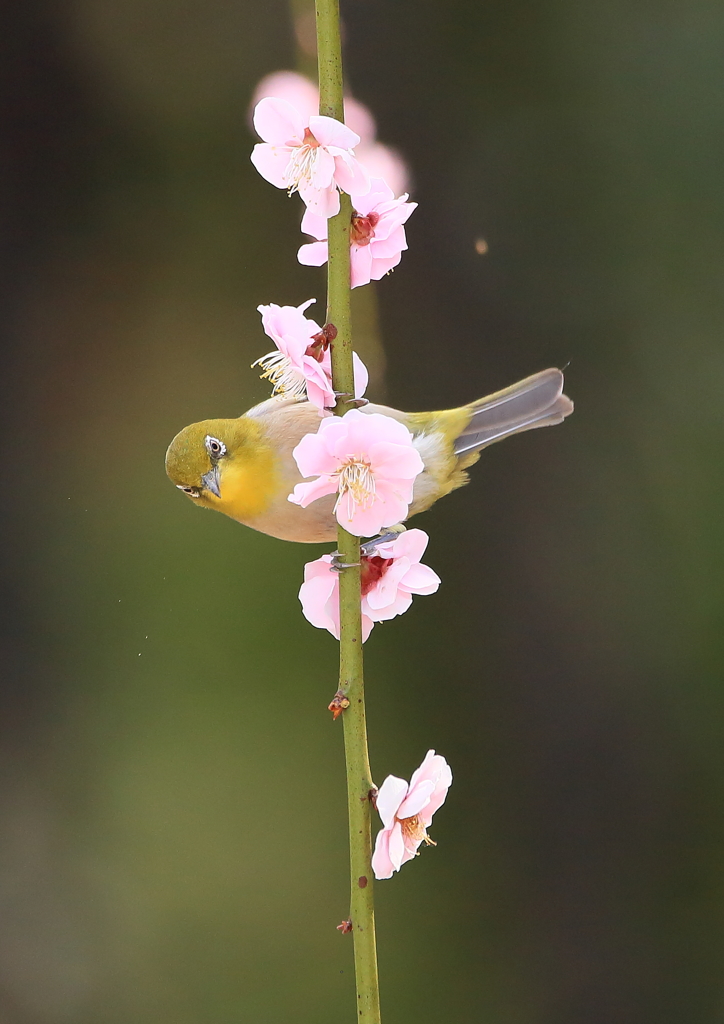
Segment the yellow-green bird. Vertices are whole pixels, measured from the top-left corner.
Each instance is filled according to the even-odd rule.
[[[170,480],[196,504],[219,511],[256,530],[284,540],[307,543],[335,541],[338,526],[334,514],[336,495],[323,496],[304,509],[287,499],[302,478],[291,453],[304,435],[317,432],[320,420],[318,409],[302,397],[272,397],[236,419],[207,419],[184,428],[172,441],[166,456],[166,470]],[[482,449],[505,437],[534,428],[558,424],[573,411],[573,403],[563,392],[563,372],[551,367],[503,390],[456,409],[435,412],[408,413],[369,403],[362,408],[362,413],[381,413],[402,422],[409,429],[425,467],[416,480],[408,517],[425,510],[441,497],[468,482],[467,468],[477,461]]]

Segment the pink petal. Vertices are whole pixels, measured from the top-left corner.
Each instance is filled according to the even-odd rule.
[[[436,592],[441,584],[441,578],[429,566],[418,564],[412,564],[400,582],[400,590],[413,594],[428,595]]]
[[[439,773],[441,765],[440,762],[446,763],[444,758],[440,755],[437,755],[434,749],[427,750],[427,752],[420,766],[414,771],[410,781],[410,791],[420,782],[427,779],[434,779]]]
[[[404,228],[400,226],[394,228],[387,238],[373,239],[369,247],[372,253],[373,259],[387,259],[393,257],[399,257],[403,251],[407,249],[407,243]]]
[[[305,186],[299,188],[299,193],[308,208],[317,215],[327,219],[337,215],[340,209],[339,192],[333,184],[327,188],[319,190]]]
[[[376,879],[384,879],[392,877],[396,869],[390,857],[389,850],[390,830],[384,829],[379,832],[376,838],[375,847],[371,860],[371,864],[374,875]]]
[[[316,140],[324,147],[338,147],[344,150],[353,149],[360,141],[360,137],[348,127],[335,119],[324,115],[316,115],[309,118],[309,127]]]
[[[271,97],[284,100],[297,110],[302,118],[308,123],[309,117],[317,114],[319,106],[318,91],[316,85],[303,75],[293,71],[286,70],[269,74],[262,79],[257,86],[253,97],[252,106],[256,106],[259,101],[267,97]]]
[[[379,788],[376,800],[376,808],[385,827],[391,827],[399,807],[407,795],[408,791],[408,783],[404,780],[389,774]]]
[[[394,200],[394,195],[388,185],[379,178],[370,179],[370,191],[357,197],[354,205],[357,213],[366,216],[381,205]]]
[[[388,846],[389,858],[397,871],[405,860],[405,844],[400,823],[397,820],[392,827],[388,842]]]
[[[341,190],[346,192],[351,196],[356,197],[366,194],[369,190],[369,178],[365,169],[354,157],[346,153],[334,153],[335,169],[334,179]]]
[[[424,595],[428,595],[434,593],[438,590],[441,583],[441,579],[430,567],[418,564],[410,567],[402,579],[400,584],[403,589],[415,594]]]
[[[263,178],[279,188],[287,188],[287,181],[285,175],[285,171],[289,161],[290,149],[286,147],[269,145],[265,143],[260,143],[255,145],[251,155],[251,161]]]
[[[322,266],[327,262],[328,256],[328,245],[326,241],[319,241],[317,242],[305,244],[300,247],[297,254],[298,262],[303,265],[310,266]]]
[[[404,853],[401,859],[400,867],[415,858],[418,849],[421,844],[422,840],[415,840],[410,837],[404,837]]]
[[[323,474],[334,474],[338,468],[338,462],[329,453],[328,435],[324,429],[324,421],[316,434],[308,434],[303,437],[292,453],[301,474],[304,478]],[[335,434],[334,429],[331,436]]]
[[[335,396],[331,387],[331,383],[327,378],[320,379],[313,377],[307,377],[306,382],[307,396],[309,401],[319,409],[324,410],[333,408],[336,402]]]
[[[396,256],[380,259],[373,258],[373,262],[371,276],[372,280],[380,280],[400,263],[401,259],[401,253],[398,253]]]
[[[327,629],[335,638],[339,640],[339,614],[338,581],[328,579],[337,575],[329,570],[329,562],[326,562],[326,576],[312,576],[306,578],[299,591],[299,598],[304,616],[314,627]]]
[[[323,496],[336,492],[338,488],[338,482],[336,478],[325,476],[320,476],[317,480],[309,483],[301,483],[296,485],[292,494],[288,496],[288,500],[305,508],[314,501]]]
[[[370,607],[374,611],[387,608],[395,601],[399,583],[410,567],[409,559],[403,558],[394,561],[366,595],[365,599]]]
[[[432,780],[426,779],[411,787],[406,798],[401,804],[397,813],[397,817],[402,819],[416,815],[419,813],[427,806],[435,788],[435,784]]]
[[[353,507],[350,515],[347,500],[342,500],[336,508],[336,517],[338,522],[349,532],[356,536],[363,537],[373,537],[381,531],[384,526],[393,525],[400,520],[394,517],[396,509],[393,509],[390,517],[390,506],[376,499],[368,508]],[[406,512],[408,506],[404,506]]]
[[[363,599],[363,608],[373,621],[378,622],[387,621],[406,612],[412,604],[412,597],[409,592],[402,590],[396,590],[391,601],[378,609],[372,607],[368,604],[371,591]]]
[[[361,617],[362,631],[362,642],[365,643],[368,639],[374,625],[374,621],[363,612]]]
[[[311,177],[311,187],[316,190],[326,189],[332,186],[335,173],[335,160],[326,148],[319,147],[316,152],[316,158],[313,171]],[[302,189],[300,184],[300,193],[301,195]]]
[[[295,142],[301,144],[306,126],[302,115],[289,103],[285,100],[273,97],[268,97],[261,100],[257,105],[254,112],[253,121],[255,129],[264,142],[279,146],[286,146]]]
[[[370,282],[373,264],[371,246],[359,246],[353,245],[350,252],[351,268],[351,287],[354,288],[366,285]]]
[[[365,393],[369,379],[369,375],[366,367],[360,358],[357,353],[353,353],[353,368],[354,376],[355,398],[361,398]]]
[[[393,480],[399,479],[407,481],[412,480],[424,470],[424,463],[419,453],[410,443],[402,444],[386,441],[378,441],[369,447],[368,452],[371,465],[376,477],[380,476]]]
[[[371,536],[380,531],[382,526],[392,526],[402,522],[407,518],[410,502],[412,498],[412,481],[409,485],[410,494],[401,496],[399,490],[390,486],[385,481],[380,480],[376,482],[376,493],[378,501],[378,518],[380,522],[380,527],[371,534],[364,534],[364,536]]]
[[[324,241],[327,239],[327,220],[319,216],[307,209],[304,214],[301,224],[301,231],[319,240]]]
[[[452,783],[452,773],[444,757],[435,754],[435,750],[430,750],[419,768],[413,774],[410,786],[410,791],[421,782],[428,779],[432,781],[435,787],[427,805],[420,814],[421,821],[427,827],[430,823],[434,814],[444,801],[449,787]]]
[[[414,528],[403,532],[394,540],[378,546],[377,552],[386,558],[396,558],[407,557],[412,564],[420,561],[428,545],[429,537],[422,529]]]
[[[380,442],[391,442],[401,446],[412,447],[412,435],[405,425],[390,417],[380,413],[373,413],[356,410],[351,410],[342,418],[346,425],[350,444],[355,451],[368,452],[373,444]]]

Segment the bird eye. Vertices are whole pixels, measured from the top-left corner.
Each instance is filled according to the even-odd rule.
[[[214,459],[218,459],[224,456],[227,450],[225,444],[218,439],[210,435],[206,435],[204,443],[209,455]]]
[[[196,487],[180,485],[175,485],[185,493],[194,498],[200,498],[200,490]]]

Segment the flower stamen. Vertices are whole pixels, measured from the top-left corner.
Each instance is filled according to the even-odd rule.
[[[374,503],[376,491],[375,477],[370,464],[357,456],[348,456],[346,462],[338,469],[336,474],[339,478],[339,494],[335,507],[335,513],[341,502],[346,496],[347,506],[347,515],[350,519],[354,514],[356,506],[362,509],[367,509]]]
[[[268,379],[272,386],[274,396],[285,397],[306,397],[306,379],[302,371],[294,366],[290,358],[279,351],[275,351],[261,357],[252,363],[252,367],[259,365],[265,371],[260,375],[260,379]]]
[[[400,823],[403,835],[405,838],[418,843],[423,842],[427,845],[437,845],[428,835],[425,827],[420,820],[417,814],[407,818],[397,819]]]
[[[320,145],[310,130],[306,127],[302,144],[293,148],[284,174],[288,185],[288,196],[292,195],[299,190],[300,185],[308,187],[312,187],[312,181],[318,162]]]

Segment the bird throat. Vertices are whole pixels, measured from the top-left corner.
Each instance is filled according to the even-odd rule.
[[[269,449],[262,449],[256,457],[233,460],[220,464],[220,499],[209,494],[209,503],[212,507],[241,522],[246,522],[264,513],[272,502],[278,489],[279,483],[274,459]]]

